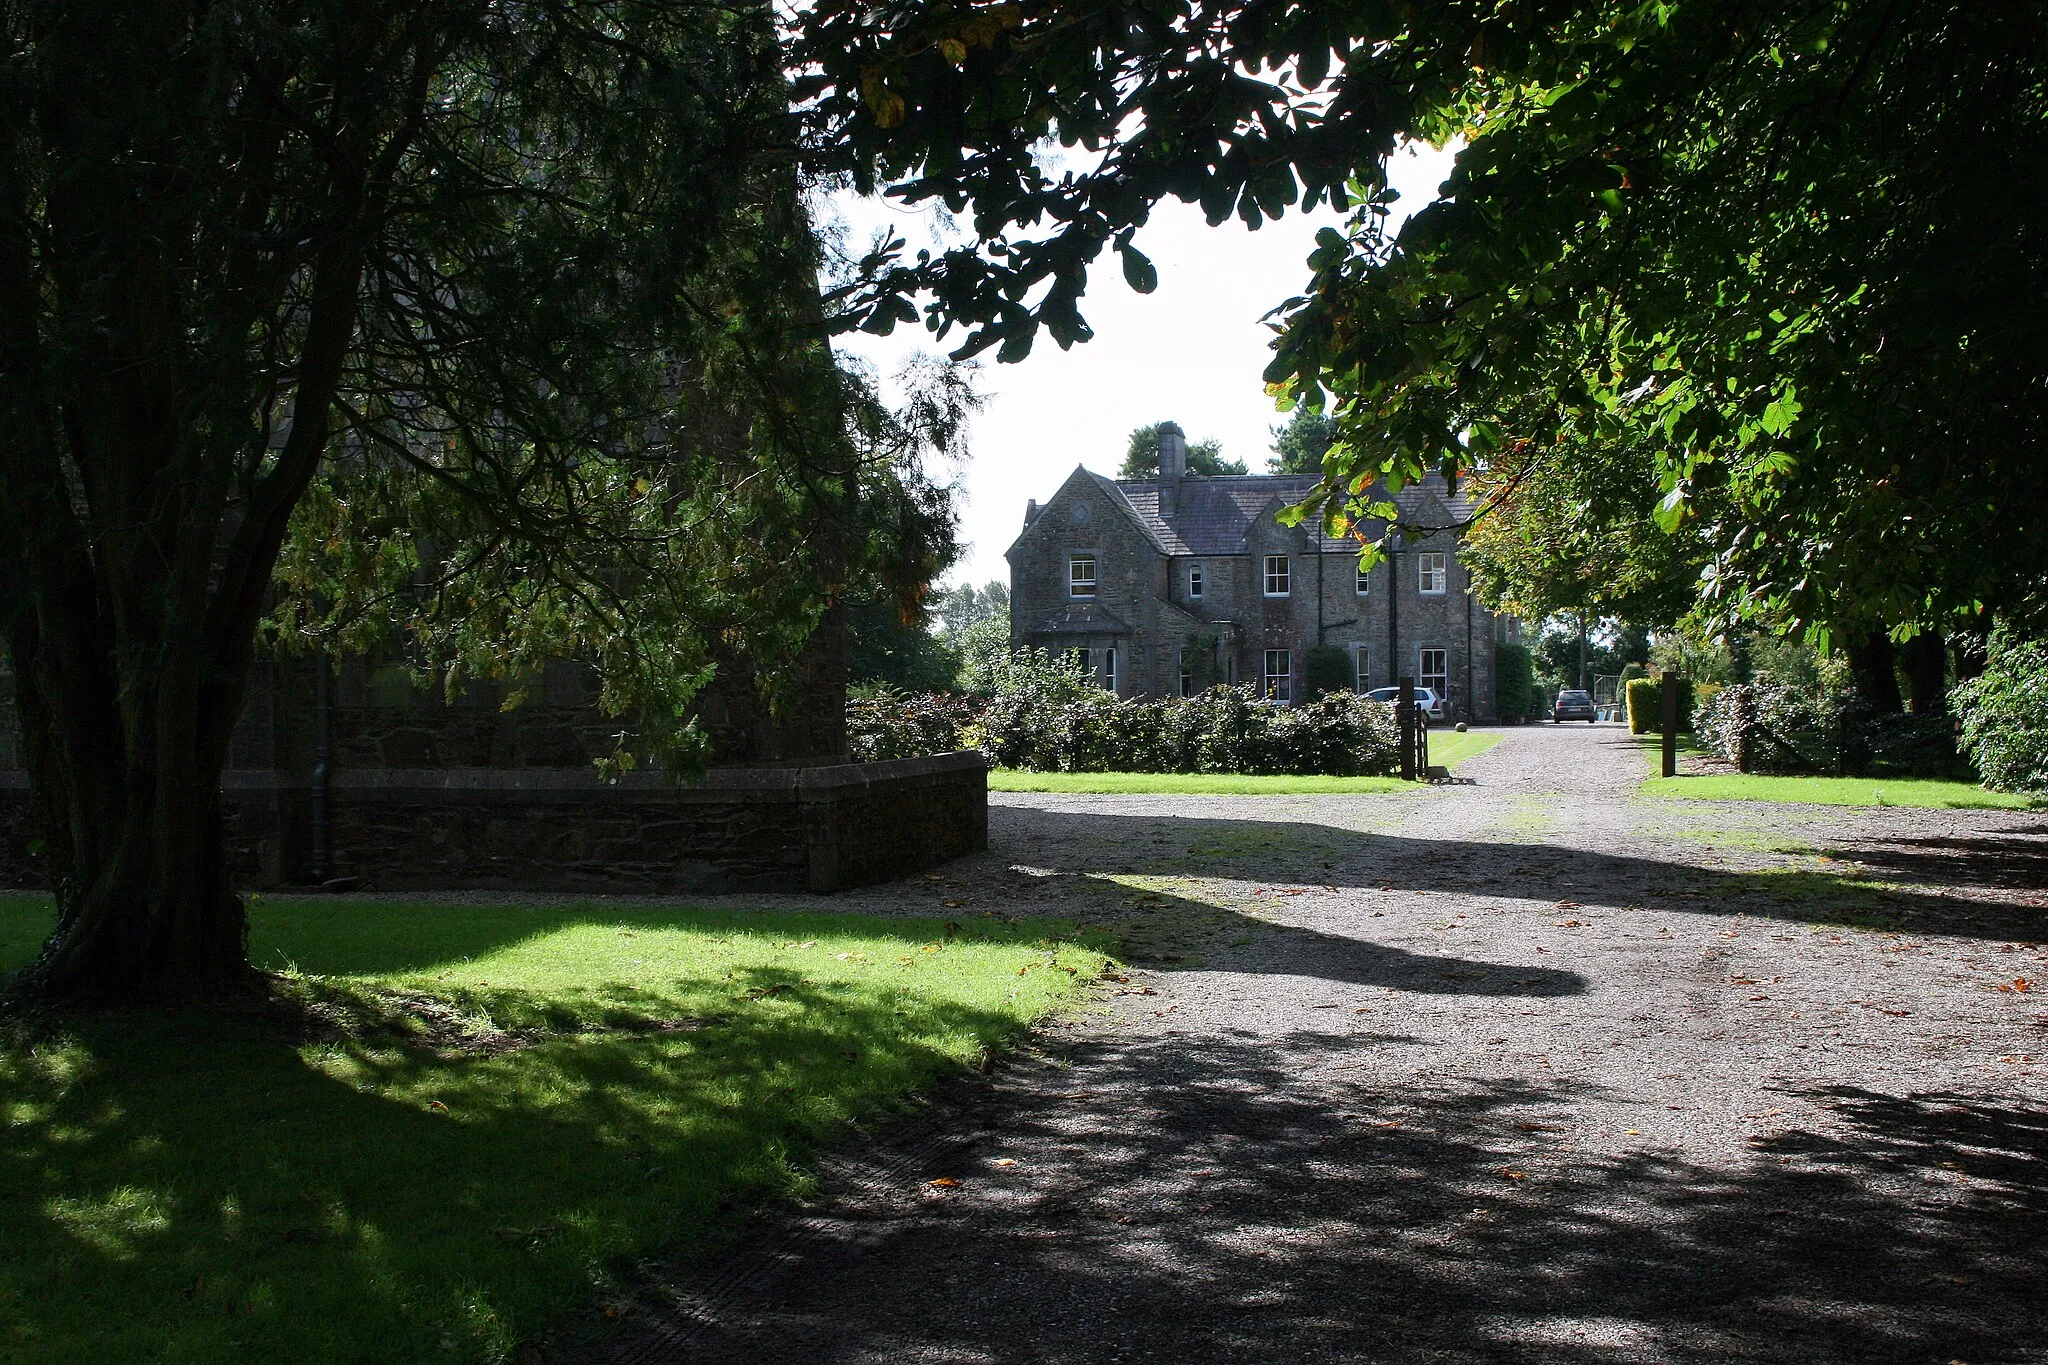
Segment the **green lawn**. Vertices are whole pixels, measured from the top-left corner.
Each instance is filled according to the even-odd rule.
[[[661,1245],[713,1251],[749,1205],[803,1189],[795,1159],[856,1116],[885,1113],[938,1074],[970,1063],[1074,996],[1108,959],[1057,926],[802,915],[597,907],[510,909],[281,899],[254,910],[251,951],[263,966],[293,972],[285,991],[299,1006],[266,1013],[87,1016],[0,1034],[0,1362],[425,1361],[498,1360],[567,1306],[594,1301],[611,1266]],[[0,970],[26,962],[51,921],[47,900],[0,896]]]
[[[1965,782],[1910,779],[1813,777],[1727,774],[1706,776],[1650,777],[1643,782],[1642,793],[1651,797],[1719,801],[1751,801],[1852,806],[2023,809],[2039,802],[2041,798],[1989,791]]]
[[[1392,777],[1352,777],[1222,774],[1171,774],[1128,772],[1078,773],[994,769],[988,778],[990,790],[1028,792],[1194,795],[1315,795],[1417,792],[1427,788]],[[1457,732],[1446,729],[1429,734],[1431,764],[1451,767],[1496,745],[1504,736],[1499,732]]]

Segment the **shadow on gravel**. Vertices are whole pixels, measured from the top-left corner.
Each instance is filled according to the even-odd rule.
[[[649,1281],[610,1362],[1304,1362],[1883,1362],[2020,1359],[2048,1334],[2040,1214],[2048,1197],[2048,1115],[1977,1098],[1909,1097],[1845,1088],[1824,1093],[1854,1131],[1818,1146],[1778,1133],[1738,1166],[1710,1167],[1673,1148],[1617,1155],[1575,1151],[1580,1125],[1616,1121],[1584,1110],[1608,1097],[1567,1084],[1465,1083],[1425,1093],[1347,1089],[1333,1068],[1379,1044],[1359,1037],[1304,1032],[1282,1037],[1177,1038],[1097,1047],[1055,1081],[934,1113],[928,1126],[981,1133],[898,1174],[895,1190],[805,1225],[808,1241],[772,1224],[725,1272],[703,1318],[680,1318],[672,1305],[694,1294],[688,1274]],[[923,1183],[941,1175],[961,1182],[941,1192]]]
[[[2048,823],[2029,830],[2008,830],[1999,834],[1957,838],[1901,838],[1860,842],[1848,851],[1856,860],[1900,879],[1916,881],[1946,881],[1960,884],[2037,891],[2048,890],[2048,841],[2038,836],[2048,835]]]
[[[1857,846],[1845,855],[1873,865],[1887,880],[1805,870],[1742,872],[1543,844],[1450,840],[1368,833],[1318,823],[1138,815],[1007,807],[991,825],[997,844],[1028,851],[1031,862],[1063,873],[1223,877],[1287,885],[1566,900],[1588,909],[1635,907],[1723,916],[1739,913],[1804,923],[1872,925],[1984,938],[2048,939],[2048,908],[1957,899],[1889,884],[1890,878],[1945,882],[1959,889],[2011,889],[2014,876],[2034,875],[2039,846],[2015,839],[1991,839],[1995,861],[1930,841],[1891,854]]]
[[[1477,996],[1557,997],[1581,994],[1588,989],[1588,980],[1578,972],[1449,956],[1416,953],[1354,937],[1326,934],[1296,926],[1275,926],[1262,921],[1242,921],[1257,925],[1263,934],[1257,953],[1232,952],[1228,969],[1239,974],[1298,976],[1348,985],[1377,987],[1426,994]],[[1124,938],[1125,944],[1153,966],[1171,965],[1157,960],[1142,922]],[[1182,905],[1194,915],[1215,915],[1214,906],[1168,899],[1161,903],[1160,917],[1171,920]]]

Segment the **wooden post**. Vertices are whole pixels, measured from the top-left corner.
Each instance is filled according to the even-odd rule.
[[[1401,778],[1413,782],[1417,777],[1414,725],[1415,709],[1415,685],[1413,676],[1401,676],[1398,681],[1397,723],[1400,733]]]
[[[1678,678],[1672,669],[1664,669],[1661,676],[1662,774],[1665,778],[1676,777],[1676,765],[1678,693]]]

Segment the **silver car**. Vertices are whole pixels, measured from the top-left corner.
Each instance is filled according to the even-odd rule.
[[[1415,686],[1414,693],[1416,703],[1430,720],[1441,721],[1445,719],[1446,698],[1439,696],[1431,687]],[[1364,694],[1367,699],[1390,703],[1398,703],[1400,694],[1399,687],[1382,687],[1369,690]]]

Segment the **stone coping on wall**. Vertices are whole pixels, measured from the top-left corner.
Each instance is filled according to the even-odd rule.
[[[823,765],[708,769],[696,779],[673,780],[666,773],[635,771],[607,781],[593,768],[450,768],[337,770],[329,776],[328,790],[347,799],[373,799],[386,792],[411,800],[430,793],[452,798],[463,797],[582,801],[613,792],[635,800],[668,797],[681,801],[718,801],[739,795],[824,794],[886,782],[987,769],[986,757],[977,750],[965,750],[918,758]],[[223,775],[223,789],[228,792],[311,791],[311,781],[265,770],[229,769]],[[25,771],[0,771],[0,790],[27,791],[29,784]]]

